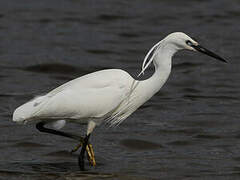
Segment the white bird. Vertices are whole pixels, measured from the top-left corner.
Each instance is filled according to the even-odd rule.
[[[226,62],[226,60],[199,45],[197,42],[182,32],[176,32],[170,34],[162,40],[153,46],[147,54],[143,62],[141,73],[139,75],[143,74],[150,64],[153,62],[155,69],[154,74],[149,78],[145,80],[136,80],[125,71],[118,69],[111,69],[103,70],[88,74],[66,83],[42,96],[39,96],[17,108],[14,112],[13,117],[13,121],[21,123],[34,122],[38,124],[36,126],[39,131],[60,135],[81,141],[82,147],[79,157],[79,165],[81,170],[84,170],[84,155],[87,148],[89,160],[92,165],[96,165],[93,152],[88,140],[90,135],[96,126],[104,122],[108,122],[111,126],[118,125],[129,116],[156,93],[157,93],[167,80],[171,71],[172,63],[172,57],[177,51],[185,49],[193,51],[198,51],[213,57],[221,61]],[[86,138],[56,130],[62,128],[67,121],[78,123],[87,123]],[[45,128],[44,124],[51,124],[54,129]]]

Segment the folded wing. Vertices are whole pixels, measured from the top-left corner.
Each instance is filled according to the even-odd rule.
[[[124,71],[115,69],[111,69],[97,72],[89,74],[73,80],[55,89],[47,94],[43,96],[39,96],[16,109],[13,116],[13,121],[22,122],[26,122],[37,119],[77,119],[77,120],[93,118],[101,118],[103,117],[115,109],[124,99],[130,90],[133,79],[129,74]]]

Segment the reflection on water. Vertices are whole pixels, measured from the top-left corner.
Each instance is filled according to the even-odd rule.
[[[203,1],[194,0],[188,1],[144,1],[113,1],[105,0],[100,3],[96,1],[57,0],[47,1],[0,1],[0,35],[1,39],[0,48],[0,78],[1,82],[0,95],[1,136],[0,151],[0,179],[67,179],[122,179],[126,180],[147,179],[239,179],[240,170],[239,141],[240,136],[239,109],[239,50],[239,2],[234,0],[226,1],[221,0]],[[70,151],[77,143],[67,139],[38,132],[33,125],[21,126],[10,121],[14,109],[21,104],[39,94],[45,93],[63,83],[87,73],[106,68],[122,68],[135,77],[140,70],[143,57],[150,47],[169,33],[175,31],[182,31],[199,40],[202,45],[207,47],[229,60],[229,65],[219,63],[206,56],[192,52],[182,52],[175,55],[173,62],[173,71],[167,83],[160,92],[123,123],[120,127],[111,129],[103,126],[96,129],[91,139],[96,155],[97,165],[94,169],[86,164],[88,171],[80,172],[77,165],[78,152],[71,155]],[[63,130],[81,134],[85,128],[80,125],[70,124]],[[146,77],[151,75],[153,69],[146,73]]]

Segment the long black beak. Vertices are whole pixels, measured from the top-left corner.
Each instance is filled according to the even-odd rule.
[[[210,51],[203,47],[199,45],[192,45],[193,48],[202,53],[210,56],[214,58],[223,62],[228,63],[225,59]]]

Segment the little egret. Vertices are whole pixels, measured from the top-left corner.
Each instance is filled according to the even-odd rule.
[[[227,62],[226,60],[201,46],[194,40],[182,32],[176,32],[170,34],[151,48],[144,59],[142,66],[142,70],[139,75],[144,74],[144,72],[149,66],[153,62],[155,69],[154,74],[149,78],[145,80],[136,80],[123,70],[117,69],[111,69],[103,70],[88,74],[66,83],[44,95],[35,98],[24,104],[16,109],[13,115],[13,121],[23,123],[32,122],[36,122],[36,128],[41,131],[74,139],[81,143],[75,150],[82,146],[78,159],[80,169],[84,171],[84,161],[85,151],[91,165],[95,166],[96,164],[92,147],[89,143],[89,138],[95,127],[103,122],[108,122],[112,126],[118,125],[129,116],[156,93],[157,93],[167,80],[171,71],[172,61],[172,57],[177,51],[185,49],[193,51],[197,51],[208,55],[220,61]],[[59,131],[67,122],[71,122],[87,124],[86,136],[84,138],[74,134]],[[47,124],[52,125],[53,129],[43,127]]]

